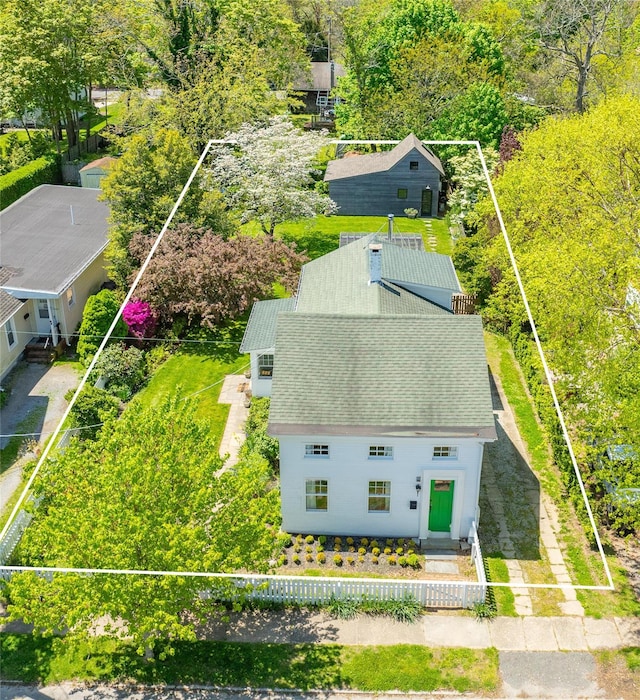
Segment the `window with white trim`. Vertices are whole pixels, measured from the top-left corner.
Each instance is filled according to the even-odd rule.
[[[390,512],[390,481],[369,481],[368,492],[368,512]]]
[[[273,354],[263,354],[258,357],[258,374],[260,378],[271,378],[273,374],[274,356]]]
[[[369,447],[369,459],[393,459],[393,446],[371,445]]]
[[[12,349],[15,345],[17,341],[16,331],[14,323],[12,318],[9,318],[6,323],[5,326],[7,341],[9,349]]]
[[[68,307],[72,307],[75,303],[75,298],[73,285],[67,289],[66,294],[66,299]]]
[[[37,301],[38,315],[40,319],[50,319],[49,311],[49,307],[48,303],[46,299],[38,299]]]
[[[328,481],[323,479],[306,479],[305,486],[306,511],[328,511]]]
[[[329,446],[326,444],[305,444],[305,457],[329,457]]]
[[[433,459],[457,459],[458,455],[458,446],[434,446],[433,451]]]

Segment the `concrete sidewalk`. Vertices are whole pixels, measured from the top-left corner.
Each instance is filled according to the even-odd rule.
[[[232,615],[229,622],[214,622],[209,627],[198,630],[198,637],[222,641],[276,643],[326,643],[348,645],[382,645],[413,644],[434,647],[462,647],[479,649],[493,647],[501,651],[590,651],[640,645],[640,619],[634,618],[597,619],[585,617],[499,617],[491,621],[478,621],[468,616],[439,614],[426,614],[413,624],[400,623],[386,618],[363,615],[351,620],[338,620],[324,613],[303,611],[281,612],[256,611]]]

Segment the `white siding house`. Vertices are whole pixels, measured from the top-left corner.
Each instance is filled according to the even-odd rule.
[[[283,529],[289,532],[362,536],[461,539],[468,535],[472,522],[478,519],[478,499],[484,443],[497,439],[480,316],[452,314],[452,297],[461,291],[449,257],[401,247],[371,234],[304,265],[296,298],[259,302],[254,306],[241,348],[252,356],[252,388],[254,395],[271,396],[269,433],[279,439]],[[262,376],[259,362],[267,354],[270,378]]]

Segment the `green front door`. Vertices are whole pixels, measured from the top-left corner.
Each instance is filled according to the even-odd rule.
[[[435,532],[449,532],[451,527],[452,517],[454,486],[454,480],[431,480],[430,493],[429,522],[429,530]]]
[[[421,212],[421,216],[425,216],[430,217],[432,214],[432,189],[426,189],[422,191]]]

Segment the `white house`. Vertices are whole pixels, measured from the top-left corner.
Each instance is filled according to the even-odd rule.
[[[22,356],[25,347],[35,338],[41,338],[53,348],[63,340],[68,341],[79,325],[86,300],[106,279],[104,268],[103,252],[107,244],[108,207],[98,200],[99,190],[50,185],[40,185],[0,212],[0,380]]]
[[[483,444],[496,438],[481,319],[477,316],[452,314],[452,297],[461,290],[449,257],[403,248],[376,236],[367,236],[304,266],[296,299],[257,303],[253,310],[242,346],[252,351],[252,364],[268,356],[270,377],[252,374],[253,394],[271,395],[269,432],[279,439],[283,529],[290,532],[407,537],[419,539],[467,537],[472,521],[477,518]]]

